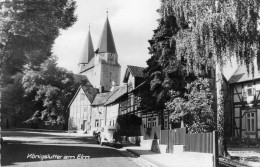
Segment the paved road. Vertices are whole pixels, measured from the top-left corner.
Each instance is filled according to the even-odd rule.
[[[124,156],[115,148],[107,146],[99,146],[96,142],[91,136],[70,134],[65,133],[43,132],[19,131],[2,131],[2,138],[8,143],[2,144],[1,151],[2,155],[1,162],[2,166],[39,167],[83,167],[125,167],[129,166],[133,167],[137,167],[139,166],[128,158]]]

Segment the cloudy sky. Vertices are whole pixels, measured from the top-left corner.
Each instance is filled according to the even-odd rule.
[[[61,35],[56,40],[53,49],[53,53],[59,58],[58,62],[59,66],[64,67],[67,69],[76,73],[78,72],[78,64],[90,24],[91,26],[91,32],[94,48],[96,50],[106,18],[106,12],[108,9],[108,15],[119,59],[119,63],[122,65],[121,73],[123,73],[127,64],[145,67],[146,65],[146,61],[150,56],[148,53],[148,40],[153,36],[153,31],[158,25],[156,20],[160,17],[156,11],[160,6],[160,0],[76,0],[77,4],[76,14],[78,15],[78,20],[72,27],[65,31],[61,31]]]

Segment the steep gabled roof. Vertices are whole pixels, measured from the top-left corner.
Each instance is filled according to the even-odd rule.
[[[86,85],[82,86],[81,86],[83,90],[90,102],[91,103],[92,103],[95,97],[98,93],[98,90],[91,85],[92,86]]]
[[[90,32],[89,30],[86,41],[85,42],[82,54],[80,59],[79,64],[86,64],[90,62],[90,61],[94,56],[94,49],[91,36]]]
[[[127,93],[127,86],[125,85],[123,86],[119,86],[115,87],[112,93],[112,94],[104,105],[108,105],[114,102],[121,97]]]
[[[87,76],[78,74],[73,74],[74,82],[79,83],[83,83],[87,85],[91,85],[91,84],[88,79]]]
[[[109,97],[111,96],[112,92],[107,92],[105,93],[101,93],[97,94],[92,104],[90,105],[94,106],[97,106],[105,104]]]
[[[240,65],[242,66],[239,66],[235,72],[230,78],[228,82],[231,84],[244,82],[257,79],[260,79],[260,76],[257,69],[255,69],[254,76],[254,78],[251,72],[248,75],[247,70],[247,69],[245,65]]]
[[[127,80],[129,76],[130,72],[134,77],[144,78],[146,77],[144,73],[142,72],[146,69],[144,67],[140,67],[136,66],[127,65],[126,71],[125,73],[123,82],[127,82]]]
[[[77,96],[80,90],[80,89],[84,89],[83,90],[86,96],[90,102],[91,103],[92,103],[95,97],[98,93],[98,90],[94,88],[91,84],[88,84],[84,86],[82,85],[80,85],[74,96],[70,102],[68,106],[69,108],[70,106],[74,100]]]
[[[107,18],[103,29],[102,34],[100,38],[97,50],[98,53],[117,53],[114,41],[113,36],[110,25],[108,18]]]

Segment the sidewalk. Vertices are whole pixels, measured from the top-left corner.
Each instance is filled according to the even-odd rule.
[[[188,159],[189,156],[186,156],[187,153],[177,154],[179,155],[175,154],[166,153],[164,154],[156,153],[138,146],[136,146],[129,144],[123,144],[123,150],[125,150],[131,153],[138,158],[141,163],[141,166],[158,167],[206,167],[209,165],[203,161],[204,160],[197,158],[199,159],[194,158],[192,159]]]

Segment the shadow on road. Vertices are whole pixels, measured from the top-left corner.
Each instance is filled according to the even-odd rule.
[[[50,157],[54,155],[62,156],[61,160],[67,161],[63,158],[66,156],[73,156],[70,158],[75,159],[79,156],[81,159],[82,157],[78,155],[81,155],[86,156],[90,156],[91,159],[95,158],[114,157],[125,157],[113,148],[105,147],[80,146],[70,145],[71,146],[61,145],[42,145],[36,144],[38,145],[30,144],[5,144],[3,145],[2,146],[2,157],[1,161],[2,166],[11,165],[12,165],[19,162],[24,162],[41,161],[40,157],[32,158],[36,156],[33,155],[49,155]],[[56,158],[46,159],[43,161],[53,161],[58,159]]]

